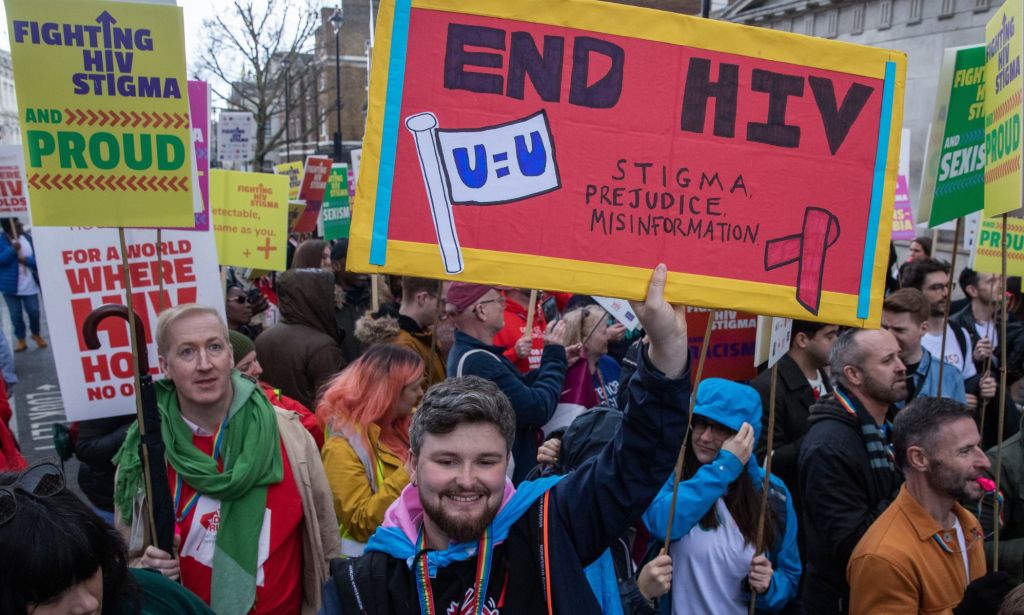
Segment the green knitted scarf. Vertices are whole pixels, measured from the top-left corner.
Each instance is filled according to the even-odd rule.
[[[183,480],[198,492],[221,502],[220,521],[212,567],[211,608],[220,615],[242,615],[248,612],[255,600],[258,545],[265,512],[268,486],[282,482],[283,472],[279,433],[274,409],[255,383],[234,371],[232,375],[233,396],[221,449],[224,471],[218,472],[217,461],[193,445],[193,432],[181,417],[175,385],[167,379],[156,383],[156,395],[161,418],[161,434],[166,448],[165,458]],[[140,442],[137,424],[132,424],[122,447],[112,461],[119,467],[114,499],[125,523],[131,523],[134,497],[144,487],[139,448]]]

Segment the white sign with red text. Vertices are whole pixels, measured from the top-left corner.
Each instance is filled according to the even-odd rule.
[[[28,194],[26,189],[23,154],[21,145],[0,145],[0,217],[10,217],[28,214]]]
[[[134,365],[127,322],[110,316],[98,326],[99,349],[88,350],[82,332],[82,325],[90,312],[104,304],[125,304],[125,288],[118,233],[117,229],[95,228],[36,227],[34,231],[34,244],[58,376],[68,421],[86,420],[134,413]],[[160,377],[155,340],[156,319],[160,311],[180,304],[194,302],[216,308],[223,316],[224,306],[213,232],[176,231],[164,230],[161,237],[161,259],[158,265],[155,229],[131,229],[126,232],[127,248],[134,309],[145,327],[147,352],[151,374]],[[159,289],[163,277],[163,294]]]

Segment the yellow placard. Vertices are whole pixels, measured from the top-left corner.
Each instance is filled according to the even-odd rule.
[[[972,250],[973,268],[978,271],[1001,274],[1002,268],[1002,217],[995,218],[982,218]],[[1024,275],[1024,220],[1007,216],[1007,276]]]
[[[273,167],[276,174],[287,176],[289,181],[289,199],[293,200],[298,198],[300,188],[304,169],[302,161],[278,164]]]
[[[986,24],[986,52],[984,112],[985,116],[985,173],[984,216],[988,217],[1019,209],[1022,205],[1021,179],[1022,99],[1022,80],[1021,76],[1022,50],[1022,0],[1007,0]]]
[[[211,217],[215,233],[219,263],[223,265],[281,271],[286,268],[287,226],[288,212],[288,179],[284,176],[261,173],[251,173],[214,169],[210,174]]]
[[[88,0],[5,0],[33,224],[44,226],[194,226],[191,146],[182,11],[181,7]]]

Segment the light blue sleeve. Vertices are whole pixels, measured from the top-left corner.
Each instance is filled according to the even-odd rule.
[[[966,398],[964,380],[960,371],[955,368],[955,367],[947,365],[946,367],[948,368],[952,367],[952,380],[948,384],[944,385],[944,393],[946,392],[946,388],[948,385],[949,397],[961,403],[966,403]],[[944,377],[947,373],[944,369]]]
[[[729,451],[721,450],[714,461],[699,468],[692,478],[680,483],[671,540],[678,540],[692,529],[714,504],[721,497],[726,493],[730,484],[740,475],[744,467],[738,458]],[[643,516],[643,521],[655,539],[664,541],[667,528],[667,522],[672,500],[673,478],[669,478]]]
[[[774,613],[778,612],[797,595],[802,568],[797,543],[797,520],[791,497],[785,485],[773,475],[772,484],[775,489],[786,495],[786,530],[778,549],[768,552],[768,557],[772,561],[773,575],[768,591],[758,597],[757,610]]]
[[[3,378],[9,389],[18,382],[15,370],[15,365],[13,352],[6,335],[0,331],[0,371],[2,371]]]

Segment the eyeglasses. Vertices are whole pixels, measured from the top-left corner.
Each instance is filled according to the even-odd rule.
[[[56,464],[49,461],[40,461],[30,466],[19,474],[12,484],[0,486],[0,525],[4,525],[13,518],[17,511],[17,505],[15,490],[19,490],[37,497],[50,497],[62,491],[65,487],[65,480],[63,470]]]
[[[695,436],[701,434],[706,430],[710,428],[713,436],[716,440],[724,440],[734,434],[735,432],[726,426],[710,421],[699,416],[694,416],[692,423],[692,431]]]
[[[490,300],[482,301],[479,302],[475,305],[482,305],[490,303],[500,303],[503,307],[506,303],[506,299],[505,296],[500,296],[499,298]]]

